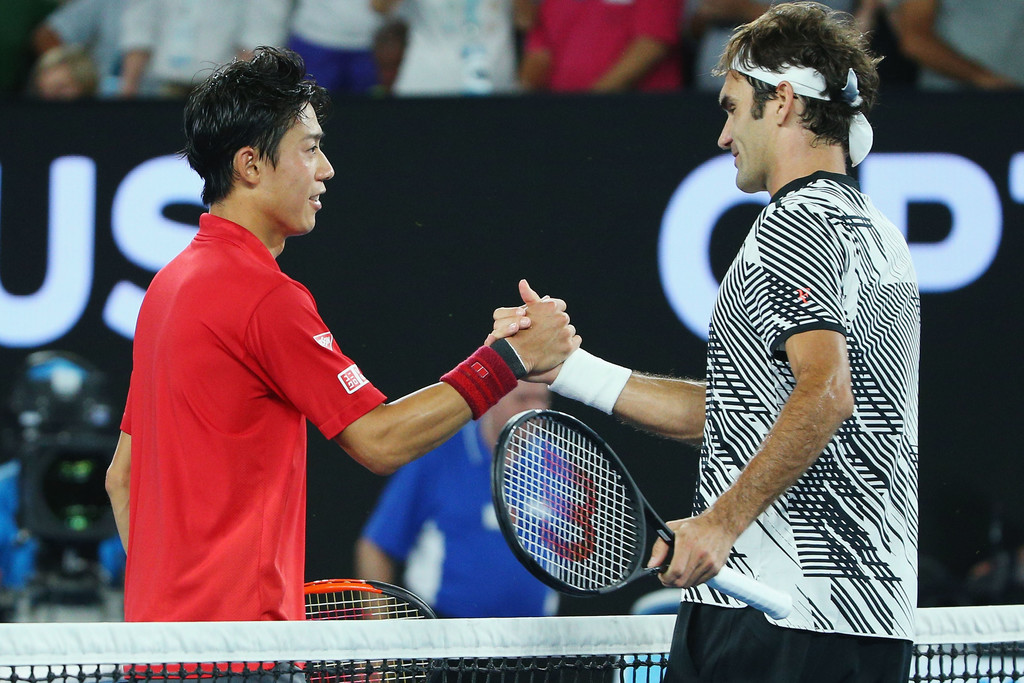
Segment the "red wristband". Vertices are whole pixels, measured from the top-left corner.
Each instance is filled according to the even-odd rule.
[[[481,417],[486,411],[517,386],[518,382],[516,376],[499,354],[488,346],[482,346],[470,356],[439,379],[455,388],[466,401],[471,409],[474,419]]]

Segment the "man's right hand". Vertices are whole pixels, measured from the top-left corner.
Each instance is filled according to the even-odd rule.
[[[486,343],[491,343],[500,338],[508,338],[510,343],[516,350],[528,371],[526,379],[548,383],[557,375],[557,368],[568,356],[580,346],[581,340],[565,311],[566,305],[563,300],[539,296],[525,279],[519,282],[520,295],[523,300],[523,306],[496,309],[494,313],[494,327]]]

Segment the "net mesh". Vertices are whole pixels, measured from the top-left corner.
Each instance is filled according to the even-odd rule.
[[[633,573],[644,545],[641,514],[628,492],[620,474],[612,468],[593,440],[549,418],[540,417],[523,423],[511,437],[506,448],[502,481],[502,495],[513,519],[515,534],[521,546],[546,572],[580,591],[594,591],[623,582]]]
[[[364,621],[102,624],[0,624],[0,683],[49,682],[112,683],[123,681],[228,679],[235,683],[380,683],[404,681],[425,683],[660,683],[665,672],[674,616],[557,617],[518,619],[477,619]],[[919,609],[916,652],[908,680],[959,683],[1024,683],[1024,607]]]

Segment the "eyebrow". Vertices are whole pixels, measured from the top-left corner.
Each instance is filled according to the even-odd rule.
[[[734,100],[728,95],[722,95],[719,101],[720,108],[727,111],[729,105],[734,104]]]

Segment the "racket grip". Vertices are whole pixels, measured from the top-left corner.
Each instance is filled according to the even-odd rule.
[[[707,582],[709,586],[723,593],[739,600],[767,614],[775,619],[782,619],[788,616],[792,608],[792,598],[788,594],[766,585],[748,576],[726,567],[721,569],[718,574]]]

